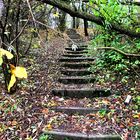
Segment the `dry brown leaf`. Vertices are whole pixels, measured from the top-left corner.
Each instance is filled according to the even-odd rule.
[[[46,108],[41,111],[43,112],[41,113],[48,114],[49,110]]]
[[[11,123],[12,126],[15,126],[19,123],[17,121],[13,120]]]

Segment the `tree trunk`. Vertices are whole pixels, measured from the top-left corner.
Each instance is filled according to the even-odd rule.
[[[88,36],[88,29],[87,31],[88,27],[88,21],[84,19],[84,30],[85,36]]]
[[[78,18],[76,18],[76,29],[79,28],[80,23],[80,19]]]
[[[64,32],[66,28],[66,13],[64,11],[60,11],[59,22],[58,28],[59,28],[61,32]]]
[[[73,18],[73,22],[72,27],[75,28],[76,26],[76,21],[74,16]]]

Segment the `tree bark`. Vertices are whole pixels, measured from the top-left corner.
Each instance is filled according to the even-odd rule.
[[[88,27],[88,21],[84,19],[84,30],[85,36],[88,36],[88,29],[87,31]]]
[[[63,11],[58,12],[60,13],[59,19],[59,23],[58,27],[62,33],[63,32],[64,32],[66,28],[66,13]]]
[[[76,26],[76,21],[74,16],[73,18],[73,22],[72,27],[75,28]]]
[[[104,19],[103,17],[99,17],[95,16],[92,14],[86,13],[88,12],[79,11],[75,11],[74,8],[73,8],[65,2],[61,0],[42,0],[40,1],[42,2],[48,4],[49,4],[58,8],[64,11],[69,14],[73,17],[78,17],[84,19],[88,21],[90,21],[94,22],[99,25],[104,26],[104,24],[103,24],[105,20]],[[122,34],[125,34],[131,37],[140,37],[140,32],[136,32],[135,30],[128,27],[124,27],[123,25],[119,25],[116,23],[112,23],[114,22],[110,23],[111,25],[111,29],[117,31]],[[41,0],[36,0],[39,1]]]

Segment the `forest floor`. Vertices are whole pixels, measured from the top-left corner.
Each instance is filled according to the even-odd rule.
[[[116,93],[118,90],[118,94],[111,95],[111,97],[107,98],[98,98],[90,99],[84,98],[80,100],[76,99],[75,100],[62,98],[51,95],[51,89],[58,87],[63,87],[60,83],[56,82],[58,77],[60,76],[60,65],[58,61],[63,52],[66,45],[66,41],[62,38],[58,37],[53,39],[51,44],[37,48],[33,48],[31,53],[29,53],[28,58],[24,59],[24,65],[27,69],[28,73],[28,79],[20,83],[20,87],[16,94],[6,94],[4,88],[2,80],[1,79],[0,88],[0,140],[17,140],[21,139],[26,140],[37,140],[41,134],[43,130],[50,130],[58,128],[62,128],[69,132],[93,133],[93,131],[96,133],[108,133],[107,130],[112,130],[113,133],[121,134],[121,137],[125,140],[134,140],[139,135],[138,129],[139,131],[140,118],[139,107],[134,100],[127,105],[123,104],[127,96],[127,95],[131,95],[133,100],[140,91],[139,84],[140,86],[140,81],[136,80],[133,84],[132,81],[128,81],[126,84],[122,84],[119,80],[114,81],[113,83],[109,82],[105,83],[89,84],[89,87],[100,88],[106,88],[112,89],[112,92]],[[107,106],[111,111],[100,116],[96,114],[87,114],[86,116],[80,115],[73,115],[69,116],[66,114],[52,111],[50,108],[55,106],[67,106],[90,107],[99,108],[102,106]],[[98,123],[98,128],[93,129],[92,123]]]

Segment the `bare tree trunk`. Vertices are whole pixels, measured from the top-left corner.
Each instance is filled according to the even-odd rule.
[[[88,36],[88,29],[87,31],[88,27],[88,21],[86,20],[84,20],[84,30],[85,36]]]
[[[66,28],[66,13],[64,11],[60,11],[59,22],[58,28],[59,28],[61,32],[64,32]]]
[[[74,16],[73,19],[73,23],[72,27],[75,28],[76,26],[76,21]]]

